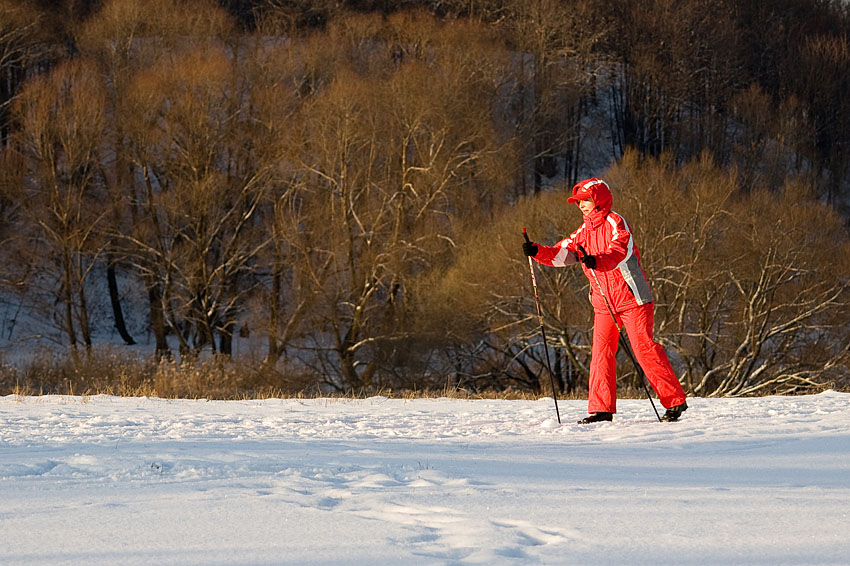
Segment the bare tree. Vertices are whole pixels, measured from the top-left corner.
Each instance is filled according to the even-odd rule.
[[[680,169],[672,167],[669,159],[639,165],[634,154],[627,154],[627,158],[607,176],[618,190],[619,208],[641,228],[646,271],[655,281],[658,334],[682,372],[681,379],[690,390],[699,395],[738,395],[769,391],[789,392],[820,387],[833,376],[841,374],[841,361],[846,354],[846,329],[843,322],[850,307],[844,252],[838,251],[849,245],[840,220],[826,207],[816,203],[802,184],[789,184],[779,196],[761,189],[741,198],[739,181],[734,172],[723,172],[707,156]]]
[[[813,132],[812,157],[816,171],[828,170],[829,174],[824,176],[824,196],[828,202],[846,213],[850,210],[847,200],[850,175],[850,103],[846,94],[850,79],[850,41],[845,29],[844,35],[819,35],[808,37],[802,50],[800,66],[802,72],[799,76],[801,97],[807,102]]]
[[[712,395],[735,395],[778,390],[788,392],[821,386],[847,351],[844,319],[850,305],[850,283],[845,276],[848,243],[840,220],[829,209],[798,197],[803,186],[789,184],[782,200],[765,193],[756,194],[748,204],[734,210],[726,244],[733,252],[726,272],[731,283],[727,296],[736,309],[724,320],[724,330],[730,335],[729,354],[705,374],[694,390]]]
[[[293,152],[296,169],[303,171],[283,212],[293,215],[282,234],[289,249],[300,251],[304,258],[295,265],[311,278],[320,299],[310,310],[317,359],[339,374],[333,384],[342,388],[374,385],[378,371],[392,366],[394,360],[411,355],[418,276],[445,263],[453,240],[452,211],[468,206],[487,206],[478,189],[491,181],[489,167],[498,162],[496,139],[490,120],[491,102],[483,97],[482,73],[470,73],[469,61],[444,56],[441,45],[452,38],[453,30],[442,30],[428,15],[426,20],[390,19],[386,29],[379,19],[346,21],[328,33],[340,35],[336,45],[356,44],[356,60],[337,59],[330,79],[303,108],[303,144]],[[393,37],[392,43],[375,41],[379,33]]]
[[[195,354],[205,347],[228,354],[244,283],[260,250],[268,244],[268,237],[258,231],[256,215],[266,188],[265,180],[272,166],[261,158],[262,140],[256,137],[247,103],[250,99],[249,83],[245,81],[231,55],[219,47],[207,46],[176,56],[164,56],[151,70],[139,73],[128,97],[125,117],[134,111],[139,117],[131,126],[135,162],[143,181],[135,230],[130,240],[136,254],[138,267],[157,285],[163,318],[179,341],[183,354]],[[216,335],[222,341],[216,346]]]
[[[253,13],[257,28],[261,33],[273,35],[282,34],[289,36],[298,35],[298,31],[303,28],[320,27],[325,24],[342,10],[342,6],[339,2],[332,0],[258,0],[254,8]]]
[[[98,61],[101,73],[105,74],[109,105],[109,128],[101,160],[102,174],[107,186],[111,205],[109,219],[112,238],[106,260],[108,287],[116,326],[126,343],[134,342],[124,324],[117,284],[117,267],[129,264],[115,236],[128,233],[139,212],[135,195],[141,174],[136,157],[145,151],[134,146],[137,139],[126,131],[128,125],[136,122],[124,113],[129,107],[126,98],[136,76],[152,66],[165,51],[177,52],[189,48],[196,42],[227,35],[232,25],[226,13],[213,3],[200,0],[191,2],[176,2],[172,0],[108,0],[94,17],[88,19],[75,30],[77,44],[80,50]],[[146,271],[143,276],[150,300],[150,318],[160,355],[167,352],[165,316],[162,311],[162,284]]]
[[[314,75],[310,64],[304,64],[310,59],[309,46],[286,38],[268,41],[265,28],[253,38],[250,59],[247,63],[246,79],[251,86],[249,110],[254,129],[252,142],[261,154],[257,156],[269,167],[268,174],[263,176],[267,189],[260,211],[261,232],[271,241],[257,256],[256,291],[248,298],[246,324],[266,334],[268,346],[265,363],[274,365],[292,344],[309,332],[304,321],[318,294],[309,275],[309,251],[292,243],[303,229],[305,218],[301,206],[304,194],[302,185],[304,173],[289,159],[300,151],[304,141],[303,121],[305,117],[302,111],[313,89]]]
[[[136,69],[144,60],[139,44],[144,38],[145,27],[142,20],[148,15],[140,3],[133,0],[113,0],[105,5],[98,14],[81,25],[77,31],[77,44],[81,50],[97,62],[105,78],[108,109],[108,127],[101,157],[101,174],[109,194],[110,214],[106,217],[111,227],[108,231],[113,234],[129,231],[131,226],[130,209],[127,203],[135,177],[133,164],[127,159],[128,153],[126,146],[128,141],[118,109],[119,101],[127,92],[127,84]],[[118,284],[118,270],[120,265],[128,263],[120,251],[115,238],[111,238],[105,258],[107,285],[116,330],[128,346],[136,343],[127,327]],[[159,344],[165,340],[160,333],[156,333]]]
[[[589,103],[605,61],[598,48],[609,34],[597,6],[590,0],[565,2],[561,0],[519,0],[509,3],[511,17],[505,21],[511,27],[510,36],[519,51],[519,68],[514,95],[517,112],[516,120],[523,140],[530,146],[526,150],[533,174],[533,190],[535,194],[542,190],[547,178],[563,177],[568,181],[576,182],[582,158],[581,151],[584,134],[584,119],[589,113]]]
[[[19,87],[25,79],[30,65],[36,61],[44,48],[38,45],[42,35],[43,14],[30,2],[22,0],[0,0],[0,148],[6,145],[9,133],[8,108]]]
[[[144,89],[152,84],[168,88],[172,79],[166,75],[181,65],[181,57],[199,45],[214,44],[217,57],[222,61],[224,44],[214,39],[228,37],[232,26],[227,14],[211,2],[176,2],[169,0],[142,2],[135,0],[110,0],[98,15],[81,28],[78,40],[80,47],[97,58],[108,81],[111,108],[110,151],[103,154],[104,176],[108,183],[113,212],[110,218],[114,244],[111,253],[110,270],[120,254],[132,253],[142,268],[140,272],[147,288],[150,307],[150,318],[160,355],[167,355],[169,349],[166,339],[167,328],[183,327],[183,321],[174,321],[169,316],[166,282],[150,262],[153,256],[139,253],[141,238],[122,250],[116,245],[131,232],[130,226],[136,226],[142,235],[147,234],[144,221],[156,209],[142,206],[157,191],[173,184],[168,166],[163,163],[173,156],[168,148],[169,140],[158,130],[170,126],[166,121],[158,119],[157,107],[171,92],[155,93]],[[223,105],[233,106],[233,102],[220,97],[211,101],[210,117],[228,111]],[[228,71],[219,70],[217,79],[222,90],[231,78],[239,85],[235,75],[226,78]],[[235,164],[215,163],[224,171],[236,172]],[[222,334],[222,347],[229,349],[229,334]],[[207,331],[199,342],[212,343],[211,332]],[[229,157],[218,152],[221,148],[209,150],[226,161]],[[164,54],[170,50],[172,54],[171,69]],[[191,333],[194,326],[190,321],[183,330]],[[180,347],[184,352],[192,349],[185,341]],[[221,127],[222,131],[236,122],[232,120]],[[234,65],[240,52],[233,50]],[[202,65],[200,74],[212,67]],[[198,98],[210,93],[197,92]]]
[[[675,151],[678,160],[694,158],[704,148],[711,149],[720,160],[727,160],[730,150],[727,117],[722,110],[743,84],[740,39],[735,23],[736,10],[723,0],[672,3],[664,0],[614,2],[612,13],[617,29],[612,45],[618,62],[618,77],[612,93],[616,138],[621,140],[620,152],[630,146],[638,148],[641,153],[656,156],[666,151]]]
[[[87,347],[92,345],[92,330],[89,319],[87,282],[102,250],[99,235],[104,213],[97,203],[102,195],[102,184],[98,174],[98,150],[103,138],[105,122],[105,92],[100,77],[90,61],[78,59],[60,65],[48,75],[30,81],[12,107],[13,115],[22,128],[13,135],[13,149],[20,153],[24,169],[20,184],[8,186],[7,196],[15,202],[28,222],[37,246],[33,253],[47,253],[44,268],[51,271],[56,268],[56,298],[63,306],[63,325],[70,345],[75,347],[80,339]]]
[[[805,120],[801,119],[802,107],[791,97],[777,108],[770,96],[757,86],[752,86],[735,96],[731,102],[731,113],[734,117],[740,133],[736,135],[732,158],[741,176],[740,182],[745,192],[756,186],[781,187],[789,175],[800,175],[803,171],[802,158],[805,154],[805,147],[812,138],[811,129],[805,126]]]
[[[604,175],[614,189],[616,209],[628,218],[642,253],[643,268],[651,282],[656,302],[656,335],[667,350],[684,386],[695,395],[714,396],[814,391],[848,379],[848,330],[845,322],[850,308],[850,282],[846,277],[849,239],[839,216],[815,200],[804,183],[790,183],[779,194],[760,188],[742,196],[739,176],[717,166],[708,154],[679,168],[668,153],[658,160],[642,160],[633,150]],[[491,224],[468,231],[453,266],[437,279],[428,303],[434,324],[452,330],[455,377],[462,386],[477,388],[514,386],[544,391],[546,374],[528,282],[528,270],[520,251],[522,227],[527,227],[534,240],[550,244],[572,231],[582,220],[564,201],[566,189],[524,201]],[[545,312],[544,321],[556,362],[555,371],[564,388],[575,387],[577,375],[586,374],[589,355],[590,308],[585,298],[588,286],[577,269],[537,269]],[[629,379],[629,364],[621,364],[622,384],[638,386]],[[573,366],[572,382],[565,367]]]
[[[551,245],[570,234],[582,220],[576,208],[566,204],[563,186],[560,191],[549,192],[519,202],[515,208],[483,225],[468,225],[459,240],[454,264],[434,281],[428,304],[431,324],[442,329],[452,346],[453,363],[446,365],[453,373],[456,385],[476,390],[518,388],[545,392],[550,383],[539,331],[539,324],[527,261],[520,248],[523,241],[522,229],[526,228],[534,241]],[[589,367],[590,342],[588,332],[592,319],[587,282],[579,269],[556,269],[535,267],[549,348],[552,353],[552,368],[560,390],[572,391],[580,387]]]

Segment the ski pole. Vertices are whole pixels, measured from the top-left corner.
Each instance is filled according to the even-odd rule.
[[[618,320],[602,288],[594,269],[588,267],[598,288],[608,311],[616,326],[618,331],[619,341],[634,365],[637,372],[641,379],[641,382],[658,420],[661,422],[661,418],[651,396],[647,383],[647,379],[641,367],[637,361],[630,347],[627,339],[623,332],[623,327]],[[588,255],[585,249],[579,243],[578,247],[584,257]]]
[[[557,419],[559,424],[561,424],[559,411],[556,385],[554,375],[552,371],[551,366],[548,349],[548,344],[546,339],[543,313],[539,297],[532,257],[528,256],[529,267],[533,288],[540,328],[544,349],[547,368],[550,378]],[[523,228],[523,235],[526,242],[531,243],[528,236],[525,228]]]

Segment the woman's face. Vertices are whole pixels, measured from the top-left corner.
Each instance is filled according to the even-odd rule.
[[[577,205],[581,211],[583,215],[587,215],[592,212],[595,206],[593,200],[589,199],[577,201]]]

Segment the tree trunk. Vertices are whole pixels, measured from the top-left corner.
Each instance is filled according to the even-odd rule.
[[[79,299],[79,319],[82,339],[88,351],[92,345],[91,332],[87,309],[87,303],[82,278],[77,287],[77,291]]]
[[[116,329],[126,345],[135,345],[136,343],[132,336],[128,332],[122,310],[117,282],[115,261],[110,257],[108,257],[107,264],[107,274],[108,290]]]
[[[228,356],[232,356],[233,334],[232,330],[233,326],[229,324],[226,327],[219,330],[219,353]]]
[[[152,283],[148,285],[148,291],[150,314],[151,326],[154,333],[156,345],[156,355],[157,359],[170,359],[172,355],[166,337],[166,328],[164,314],[162,310],[161,294],[162,292],[158,284]]]
[[[66,251],[63,255],[63,286],[61,290],[61,296],[65,306],[64,310],[65,328],[69,339],[69,343],[72,348],[76,348],[77,344],[77,340],[76,331],[74,323],[73,310],[73,301],[72,282],[70,260]]]
[[[278,339],[278,335],[280,322],[280,316],[279,299],[281,291],[281,275],[276,261],[272,281],[272,291],[270,299],[270,307],[268,337],[268,352],[267,363],[272,364],[278,360],[281,354],[281,350]]]

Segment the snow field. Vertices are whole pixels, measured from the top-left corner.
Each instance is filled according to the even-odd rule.
[[[0,565],[368,565],[693,564],[850,564],[850,394],[829,392],[814,396],[743,399],[689,399],[690,408],[679,423],[658,423],[647,400],[621,400],[614,422],[583,426],[572,423],[586,413],[584,401],[561,401],[562,426],[555,422],[552,400],[516,401],[421,399],[194,401],[107,397],[0,397]]]

